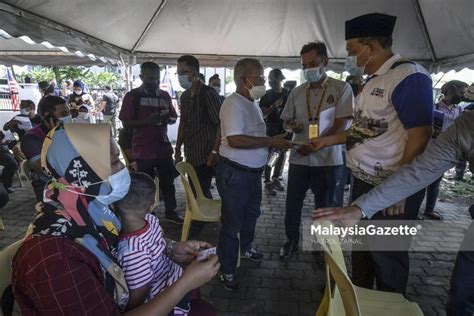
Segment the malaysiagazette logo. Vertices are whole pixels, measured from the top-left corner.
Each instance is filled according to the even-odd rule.
[[[362,236],[416,236],[418,232],[421,228],[421,225],[414,226],[404,225],[393,226],[383,227],[370,224],[371,225],[361,226],[357,225],[350,227],[342,227],[331,225],[330,227],[312,224],[311,227],[311,236],[319,235],[328,236],[338,236],[344,238],[349,236],[353,237]]]

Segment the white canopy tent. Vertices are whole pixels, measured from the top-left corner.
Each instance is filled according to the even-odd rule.
[[[398,16],[394,32],[394,50],[405,57],[422,63],[433,72],[462,69],[466,67],[474,68],[474,0],[399,0],[395,1],[379,0],[145,0],[138,1],[120,0],[93,1],[89,0],[7,0],[0,2],[0,28],[15,37],[26,35],[36,42],[48,41],[53,45],[66,47],[71,51],[79,51],[101,57],[119,60],[126,65],[147,60],[154,60],[160,63],[174,64],[177,57],[183,54],[195,54],[204,66],[232,66],[237,59],[244,56],[258,56],[266,66],[277,66],[283,68],[299,68],[299,50],[307,41],[320,40],[326,42],[333,69],[340,70],[346,54],[344,36],[344,20],[366,13],[381,12]]]
[[[45,43],[43,44],[29,43],[20,38],[4,38],[0,31],[0,64],[9,65],[31,65],[54,66],[72,65],[77,66],[103,66],[107,64],[111,64],[111,61],[93,56],[84,55],[79,52],[71,53],[64,49],[51,46]]]

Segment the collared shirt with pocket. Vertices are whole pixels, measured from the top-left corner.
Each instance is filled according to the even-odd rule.
[[[304,127],[302,133],[294,133],[293,140],[307,142],[309,141],[309,129],[310,121],[314,116],[316,119],[312,121],[321,126],[320,129],[326,129],[332,126],[335,118],[350,118],[353,114],[353,105],[354,99],[351,87],[348,83],[327,76],[320,88],[310,89],[308,83],[304,83],[293,89],[290,94],[284,109],[281,115],[281,119],[285,121],[294,120],[298,122],[302,122]],[[316,152],[311,153],[306,156],[302,156],[297,153],[295,149],[291,149],[290,160],[290,164],[309,166],[313,167],[318,166],[335,166],[343,164],[343,145],[337,145],[324,148]],[[320,109],[321,117],[325,116],[324,112],[328,113],[333,111],[332,120],[321,125],[317,117],[317,112],[320,104]],[[311,119],[308,114],[307,103],[307,92],[309,92],[309,103],[311,111]],[[327,83],[326,91],[324,91],[324,87]],[[325,99],[321,100],[322,96]]]

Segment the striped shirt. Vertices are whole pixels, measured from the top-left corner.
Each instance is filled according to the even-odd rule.
[[[148,213],[145,218],[147,223],[143,228],[137,231],[121,236],[118,248],[118,261],[121,266],[130,290],[135,290],[149,284],[151,289],[146,301],[150,300],[165,289],[171,286],[182,274],[182,268],[165,255],[166,245],[162,230],[156,217]],[[188,304],[187,308],[174,307],[174,315],[187,315],[190,309]]]
[[[206,163],[208,155],[212,150],[215,140],[217,129],[219,126],[219,113],[222,102],[221,98],[214,89],[201,83],[198,94],[192,97],[188,89],[181,95],[181,124],[185,124],[184,133],[184,152],[187,162],[196,167]]]

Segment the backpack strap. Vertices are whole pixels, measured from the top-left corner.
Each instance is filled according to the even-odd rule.
[[[400,59],[400,60],[394,63],[390,68],[390,69],[394,69],[399,66],[405,64],[410,64],[415,65],[416,63],[407,59]]]

